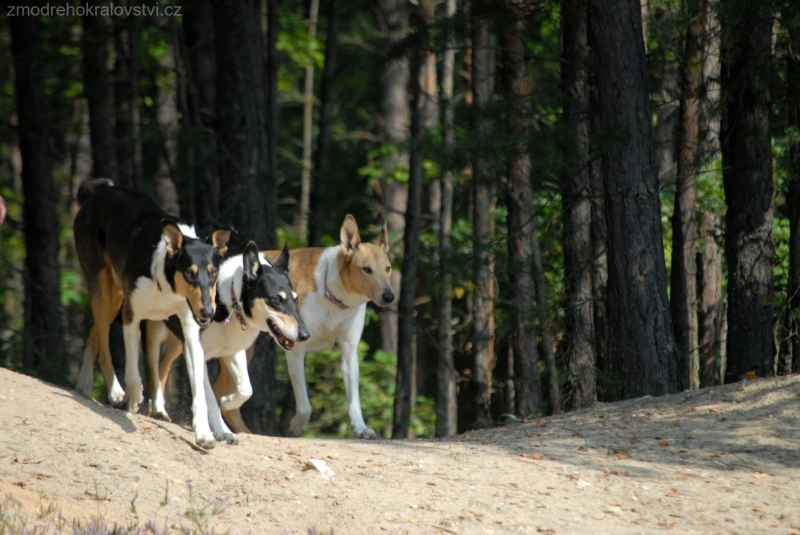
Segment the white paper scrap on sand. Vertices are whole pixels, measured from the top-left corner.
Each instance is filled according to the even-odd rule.
[[[307,470],[311,469],[315,469],[324,476],[331,477],[335,475],[335,473],[327,464],[324,460],[314,459],[310,459],[306,461],[305,467]]]

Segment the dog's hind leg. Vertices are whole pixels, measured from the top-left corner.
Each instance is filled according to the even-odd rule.
[[[143,394],[142,381],[139,369],[140,337],[140,322],[133,314],[131,303],[126,300],[123,309],[123,332],[126,356],[125,363],[125,376],[127,392],[127,402],[126,411],[133,413],[137,413],[140,405],[143,401]]]
[[[84,352],[84,360],[80,371],[76,388],[78,392],[89,398],[94,385],[94,364],[98,358],[100,342],[96,326],[92,326],[88,335]]]
[[[95,322],[95,329],[97,337],[97,359],[108,390],[108,401],[113,406],[120,406],[124,399],[125,393],[117,378],[113,367],[109,340],[111,324],[116,316],[122,303],[122,294],[120,282],[114,278],[111,265],[107,262],[97,275],[96,283],[97,287],[89,287],[90,302]],[[86,365],[86,360],[84,360],[84,368]]]
[[[161,355],[158,366],[158,375],[160,379],[162,392],[166,392],[166,383],[173,363],[183,352],[183,344],[173,333],[169,332],[167,339],[167,347],[164,353]]]
[[[228,364],[225,358],[220,358],[220,373],[214,385],[214,391],[215,395],[218,400],[231,395],[237,390],[236,383]],[[238,434],[243,433],[251,434],[251,432],[244,422],[239,408],[241,403],[236,408],[226,409],[224,405],[221,407],[223,416],[233,431]],[[246,351],[246,359],[244,365],[245,374],[247,370],[247,364],[252,360],[255,344],[252,344]],[[251,395],[252,393],[252,387],[249,388]],[[249,373],[247,377],[249,387]]]
[[[225,423],[222,417],[219,405],[213,391],[207,372],[204,376],[204,391],[206,402],[208,409],[208,421],[212,432],[217,441],[225,441],[229,444],[237,444],[238,440]]]
[[[290,423],[289,430],[290,434],[294,436],[300,436],[304,430],[310,418],[312,410],[308,396],[305,377],[304,362],[305,351],[286,351],[287,361],[287,365],[295,397],[296,405],[296,412]]]
[[[227,410],[237,409],[252,396],[253,390],[249,378],[246,353],[243,349],[232,356],[221,357],[221,359],[226,365],[233,383],[234,392],[220,397],[220,405],[222,409]]]
[[[359,363],[357,349],[357,345],[340,341],[339,345],[341,349],[342,358],[341,365],[351,424],[353,430],[356,438],[363,439],[373,440],[378,438],[375,431],[367,427],[364,421],[360,404],[359,385]]]
[[[147,362],[149,373],[149,387],[151,406],[151,416],[160,420],[171,421],[166,411],[165,406],[164,394],[159,373],[159,363],[161,355],[161,344],[167,337],[168,330],[163,321],[148,321],[146,327],[146,338],[145,342]]]

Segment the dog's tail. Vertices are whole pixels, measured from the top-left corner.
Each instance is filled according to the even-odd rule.
[[[114,186],[114,182],[110,179],[106,178],[98,178],[85,181],[79,187],[77,194],[77,201],[80,206],[96,191],[101,188]]]

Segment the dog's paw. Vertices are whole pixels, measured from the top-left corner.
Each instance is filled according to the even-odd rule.
[[[167,422],[171,422],[170,418],[166,412],[162,412],[158,411],[160,412],[153,412],[152,416],[153,418]]]
[[[238,442],[238,438],[235,434],[231,433],[225,433],[222,437],[217,439],[220,441],[224,440],[227,444],[232,445],[238,445],[239,441]]]
[[[212,449],[216,446],[216,441],[213,435],[209,432],[207,433],[196,433],[196,444],[204,449]]]
[[[108,399],[111,406],[121,408],[125,399],[125,392],[115,377],[111,387],[108,393]]]
[[[290,423],[288,431],[290,436],[298,437],[301,436],[309,420],[298,414],[295,414]]]
[[[377,440],[378,436],[376,432],[369,428],[365,428],[357,432],[354,430],[356,438],[364,440]]]

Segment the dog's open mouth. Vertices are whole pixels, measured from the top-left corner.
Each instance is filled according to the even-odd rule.
[[[207,328],[211,321],[210,317],[209,319],[202,319],[195,315],[194,316],[195,320],[201,328]]]
[[[295,342],[287,338],[272,320],[267,320],[267,323],[273,335],[273,337],[283,349],[288,350],[294,349]]]

